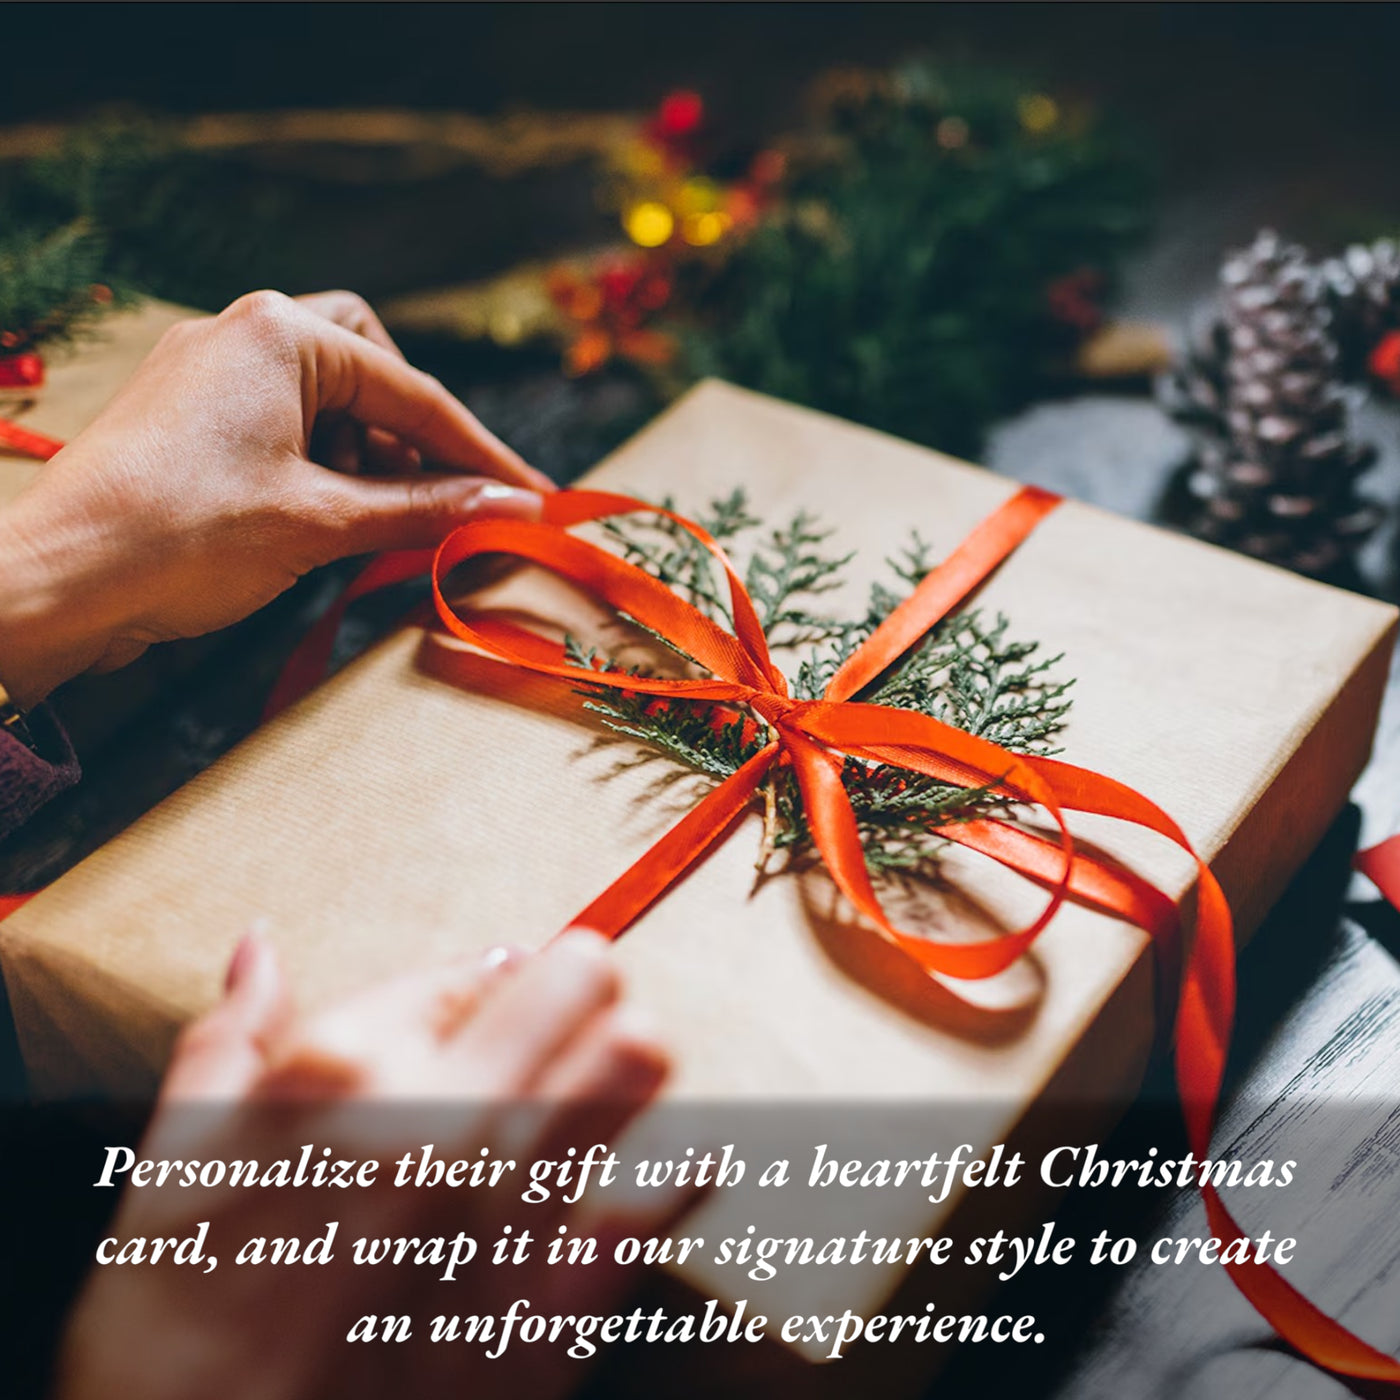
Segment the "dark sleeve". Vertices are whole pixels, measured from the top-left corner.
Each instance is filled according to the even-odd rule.
[[[0,840],[27,821],[37,809],[57,794],[77,782],[80,772],[78,761],[65,733],[46,708],[40,706],[28,716],[28,726],[37,746],[37,751],[31,749],[16,736],[0,730]]]

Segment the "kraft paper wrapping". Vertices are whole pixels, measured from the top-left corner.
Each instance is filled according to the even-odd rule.
[[[36,432],[65,443],[85,428],[118,391],[168,328],[196,314],[188,309],[149,299],[132,309],[114,313],[98,323],[91,336],[70,349],[61,349],[46,357],[46,381],[39,390],[0,394],[0,415]],[[42,464],[0,448],[0,506],[12,499],[32,481]]]
[[[508,940],[537,945],[561,927],[689,806],[697,788],[664,781],[665,761],[630,766],[568,688],[524,676],[408,629],[391,638],[250,739],[2,925],[0,951],[28,1067],[40,1092],[139,1091],[154,1086],[177,1026],[215,1000],[232,947],[253,918],[266,917],[299,996],[314,1006],[403,969]],[[1014,637],[1039,640],[1075,679],[1065,758],[1131,784],[1173,814],[1219,874],[1243,935],[1255,927],[1337,813],[1367,756],[1395,629],[1396,610],[1070,501],[1053,514],[985,587],[976,605],[1009,616]],[[967,995],[914,974],[878,940],[848,925],[823,876],[754,878],[761,822],[756,812],[619,943],[633,995],[658,1016],[678,1056],[673,1098],[729,1101],[926,1100],[961,1107],[952,1144],[931,1127],[910,1149],[1007,1139],[1048,1094],[1120,1104],[1133,1092],[1152,1037],[1152,959],[1145,934],[1118,921],[1067,905],[1023,964]],[[669,492],[687,512],[743,483],[757,513],[776,524],[807,507],[838,528],[834,544],[858,551],[832,610],[855,609],[914,526],[941,557],[1015,487],[1003,478],[878,434],[718,383],[705,383],[590,474],[587,483],[658,499]],[[1041,892],[980,858],[953,851],[946,863],[952,890],[920,902],[919,916],[943,936],[983,937],[1039,908]],[[898,1280],[894,1270],[783,1272],[766,1293],[712,1266],[703,1250],[681,1273],[702,1296],[761,1296],[771,1314],[879,1303]],[[1080,820],[1076,831],[1184,896],[1191,868],[1159,838],[1103,820]],[[949,1212],[893,1193],[833,1208],[822,1235],[849,1230],[935,1234]],[[560,623],[577,607],[551,579],[521,572],[503,586],[515,604]],[[690,1230],[714,1238],[744,1228],[732,1205],[715,1197]],[[762,1220],[765,1233],[786,1234],[779,1197]]]

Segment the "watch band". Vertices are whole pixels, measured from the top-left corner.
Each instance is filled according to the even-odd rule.
[[[0,682],[0,732],[12,735],[32,751],[37,752],[37,744],[29,726],[26,714],[10,697],[4,685]]]

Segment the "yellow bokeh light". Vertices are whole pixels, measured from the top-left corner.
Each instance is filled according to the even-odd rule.
[[[1054,99],[1044,94],[1030,94],[1020,98],[1018,105],[1018,114],[1021,124],[1026,131],[1032,134],[1040,134],[1052,128],[1059,120],[1059,108]]]
[[[730,223],[729,217],[721,212],[711,211],[688,216],[683,222],[682,233],[685,242],[693,246],[707,246],[715,243],[724,235]]]
[[[675,222],[673,214],[664,204],[649,200],[637,203],[629,207],[624,214],[623,225],[628,237],[638,246],[650,248],[659,247],[668,242],[674,230]]]
[[[697,215],[707,213],[716,209],[720,201],[720,191],[715,182],[703,177],[696,177],[686,181],[680,189],[676,201],[678,211],[684,215]]]

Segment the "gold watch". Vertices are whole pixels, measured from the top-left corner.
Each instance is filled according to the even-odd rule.
[[[32,751],[37,752],[37,744],[29,727],[26,714],[11,698],[4,685],[0,681],[0,732],[11,735],[21,742]]]

